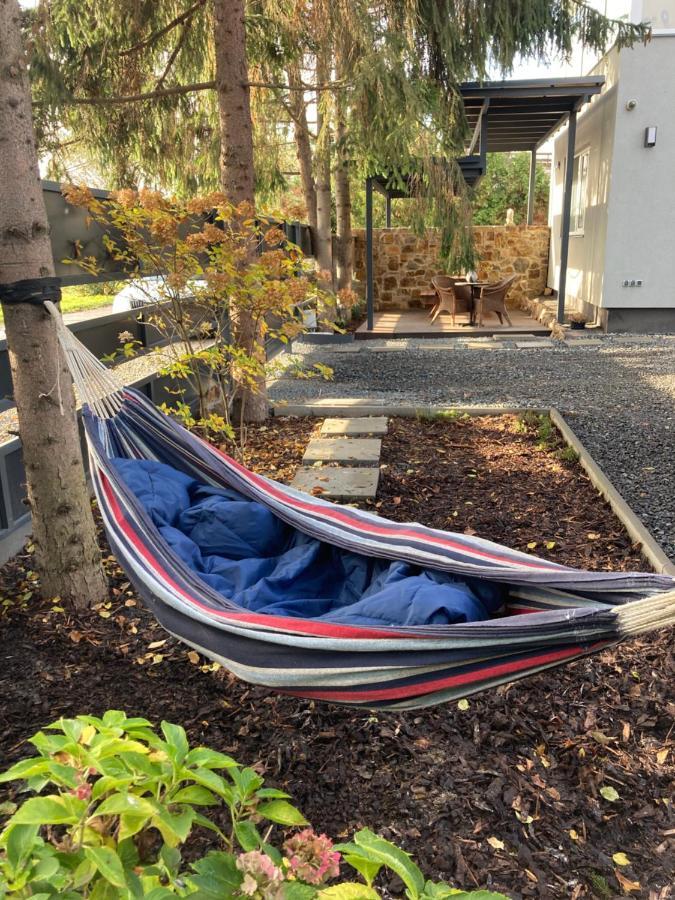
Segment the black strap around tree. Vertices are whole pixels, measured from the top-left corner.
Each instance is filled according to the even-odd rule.
[[[20,304],[25,303],[38,306],[42,306],[47,299],[57,304],[61,299],[60,277],[46,276],[41,278],[27,279],[5,284],[0,284],[0,301],[4,304]]]

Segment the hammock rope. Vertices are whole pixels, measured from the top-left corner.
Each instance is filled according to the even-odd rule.
[[[675,577],[641,572],[592,572],[566,567],[472,536],[439,531],[412,523],[394,523],[372,514],[307,495],[251,472],[159,411],[143,394],[120,385],[112,372],[90,353],[66,326],[56,306],[47,302],[81,402],[93,484],[110,547],[144,602],[167,631],[244,680],[297,696],[371,708],[414,709],[463,697],[587,656],[629,637],[675,624]],[[264,505],[281,520],[301,532],[342,549],[386,560],[399,560],[465,577],[482,578],[509,586],[504,615],[465,624],[360,626],[252,612],[217,592],[173,552],[136,496],[128,489],[111,460],[120,457],[160,461],[209,485],[228,487]]]

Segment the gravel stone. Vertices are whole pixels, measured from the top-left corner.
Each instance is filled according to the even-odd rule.
[[[361,351],[342,358],[328,347],[294,344],[292,353],[306,356],[306,363],[321,362],[334,368],[333,381],[279,379],[270,392],[272,401],[306,401],[341,397],[368,398],[389,402],[468,406],[558,407],[612,482],[668,554],[675,560],[675,340],[670,336],[655,336],[636,342],[633,336],[607,335],[595,346],[556,342],[550,352],[511,348],[500,351],[462,348],[451,354],[433,349],[431,341],[409,342],[406,350],[393,353]]]

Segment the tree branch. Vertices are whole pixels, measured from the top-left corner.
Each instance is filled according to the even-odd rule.
[[[69,98],[63,101],[67,105],[87,105],[91,106],[102,105],[118,105],[128,103],[141,102],[160,98],[168,96],[181,95],[201,91],[215,89],[215,81],[207,81],[159,89],[145,93],[108,97],[91,97],[81,98],[77,97]],[[36,106],[46,105],[46,101],[34,101]]]
[[[192,17],[201,7],[205,5],[206,0],[197,0],[194,4],[185,11],[159,30],[126,50],[120,52],[120,56],[125,56],[156,43],[162,37],[178,26]]]
[[[165,67],[155,86],[154,90],[162,89],[165,81],[182,47],[188,32],[190,25],[188,20],[183,26],[179,37],[172,51]]]
[[[301,82],[296,84],[280,83],[256,82],[250,81],[246,83],[248,87],[266,89],[307,92],[320,92],[345,89],[350,86],[349,82],[343,81],[334,81],[316,85],[308,84]]]

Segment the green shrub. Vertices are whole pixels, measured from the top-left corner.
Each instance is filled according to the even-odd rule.
[[[380,897],[372,884],[383,867],[395,872],[404,883],[409,900],[440,900],[450,896],[488,899],[502,896],[486,892],[466,893],[425,879],[408,854],[365,828],[356,834],[352,843],[333,846],[332,841],[306,827],[281,841],[281,849],[272,842],[276,825],[286,828],[308,825],[283,791],[265,787],[261,776],[228,756],[204,746],[190,748],[184,728],[163,721],[160,736],[144,718],[128,718],[122,711],[109,711],[101,718],[87,715],[54,723],[30,739],[40,755],[22,760],[0,776],[0,782],[21,780],[30,796],[18,806],[12,805],[0,837],[0,898],[119,900],[163,900],[177,896],[212,900],[247,896],[256,900],[363,900]],[[187,865],[180,852],[196,826],[211,830],[218,848]],[[325,884],[338,878],[341,860],[364,878]]]

